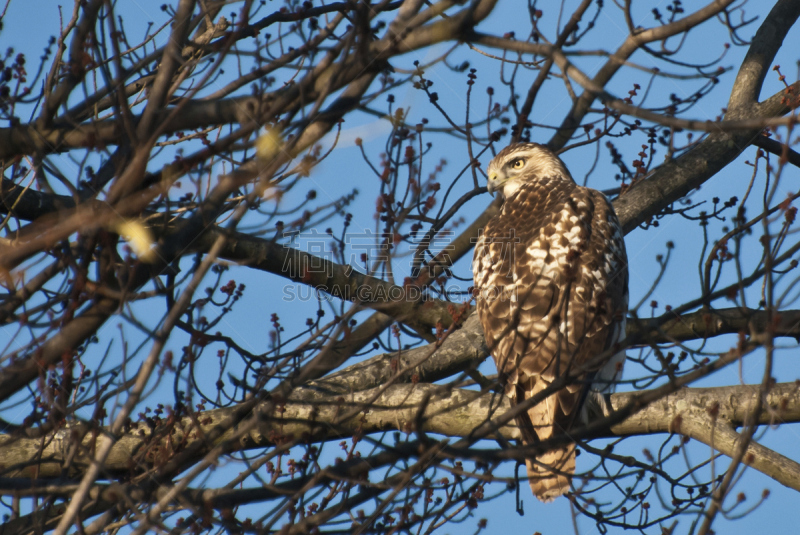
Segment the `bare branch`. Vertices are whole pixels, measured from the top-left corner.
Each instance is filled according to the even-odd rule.
[[[317,441],[334,440],[349,437],[356,433],[371,433],[394,429],[404,432],[421,432],[468,438],[475,429],[488,420],[509,410],[510,405],[505,395],[457,389],[428,384],[391,385],[378,393],[370,390],[311,401],[286,401],[279,416],[266,422],[234,445],[238,449],[256,449],[272,444],[277,436],[281,441],[301,439]],[[656,433],[681,433],[713,446],[718,451],[730,456],[737,436],[724,425],[741,426],[759,393],[759,386],[732,386],[712,388],[685,388],[649,404],[599,436],[626,436]],[[165,455],[170,443],[180,443],[193,435],[201,437],[230,415],[230,409],[218,409],[187,419],[169,431],[169,444],[164,430],[153,430],[142,424],[129,431],[116,442],[105,464],[109,471],[128,471],[133,460],[143,469],[158,455]],[[93,435],[75,428],[59,431],[39,454],[44,461],[26,467],[32,452],[39,452],[42,440],[7,437],[0,438],[0,451],[6,461],[7,472],[17,477],[37,473],[41,477],[58,477],[66,443],[74,432],[85,436],[84,445],[89,448]],[[794,383],[774,385],[766,397],[763,410],[756,416],[759,425],[775,425],[800,422],[800,388]],[[760,455],[766,448],[753,444],[753,458],[746,457],[744,462],[789,487],[800,491],[800,465],[776,453]],[[628,405],[637,393],[612,394],[611,403],[615,410]],[[520,434],[514,425],[508,425],[498,429],[506,439],[516,439]],[[198,434],[195,430],[197,421],[203,422],[203,431]],[[340,415],[355,412],[353,417],[343,420]]]

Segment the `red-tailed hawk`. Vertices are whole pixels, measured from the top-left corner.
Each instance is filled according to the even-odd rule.
[[[516,143],[504,149],[488,165],[488,191],[502,191],[505,200],[499,213],[489,221],[475,248],[473,267],[478,313],[489,348],[512,404],[518,404],[542,391],[559,378],[567,378],[567,385],[524,412],[517,420],[525,445],[567,432],[578,416],[587,397],[605,407],[602,394],[609,393],[621,374],[625,357],[624,350],[612,355],[616,344],[623,338],[628,301],[628,270],[622,230],[610,203],[601,192],[576,185],[562,161],[550,149],[535,143]],[[542,501],[549,501],[567,492],[575,469],[575,444],[548,452],[526,462],[532,493]]]

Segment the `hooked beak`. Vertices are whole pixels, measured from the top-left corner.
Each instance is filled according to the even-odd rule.
[[[507,179],[505,176],[499,176],[497,172],[493,172],[488,175],[487,188],[488,192],[493,196],[495,191],[501,190]]]

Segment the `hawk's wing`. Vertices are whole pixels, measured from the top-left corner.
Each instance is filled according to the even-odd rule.
[[[524,185],[504,203],[500,213],[490,221],[476,247],[473,269],[478,297],[478,310],[488,346],[506,383],[506,392],[516,404],[537,395],[559,378],[569,376],[566,386],[530,408],[520,423],[525,443],[548,439],[557,430],[566,431],[575,418],[586,387],[586,379],[598,372],[611,357],[597,358],[616,341],[627,307],[627,265],[621,231],[612,207],[601,193],[558,179],[542,179]],[[570,474],[574,472],[574,445],[547,453],[528,465],[532,489],[539,499],[549,500],[568,491]],[[606,380],[613,379],[615,374],[601,373]]]

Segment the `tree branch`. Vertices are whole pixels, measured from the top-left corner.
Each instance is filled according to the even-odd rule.
[[[264,419],[262,425],[231,445],[233,450],[248,450],[296,440],[318,442],[395,429],[405,433],[418,432],[468,438],[477,427],[511,409],[510,403],[505,395],[421,383],[417,384],[400,384],[344,395],[313,400],[297,400],[294,396],[281,405],[279,416]],[[655,401],[598,436],[612,437],[675,432],[697,439],[728,455],[734,450],[738,434],[726,425],[742,425],[760,393],[757,385],[708,388],[685,388]],[[219,409],[197,414],[195,418],[184,418],[177,426],[161,425],[153,429],[142,423],[120,437],[106,461],[105,468],[112,472],[130,471],[135,465],[144,470],[157,460],[172,456],[172,445],[181,445],[198,440],[229,416],[232,409]],[[75,437],[83,436],[83,451],[78,451],[73,462],[74,470],[84,466],[95,436],[87,428],[73,427],[54,432],[48,440],[0,436],[0,457],[4,458],[5,474],[17,477],[61,477],[67,449]],[[759,425],[775,425],[800,422],[800,386],[794,382],[775,385],[766,396],[763,410],[756,416]],[[800,464],[754,443],[743,461],[786,486],[800,491]],[[626,406],[641,392],[613,394],[610,403],[615,411]],[[519,432],[514,425],[506,425],[497,430],[505,439],[518,439]],[[217,441],[223,441],[234,432],[229,431]]]
[[[754,145],[780,157],[796,167],[800,168],[800,153],[788,147],[789,146],[774,139],[761,135],[756,138],[753,143]]]
[[[749,47],[735,79],[728,106],[729,111],[727,115],[734,119],[741,114],[746,116],[751,115],[750,109],[756,104],[766,75],[773,60],[781,46],[785,37],[800,15],[800,3],[790,0],[779,0],[773,7],[759,27]]]

